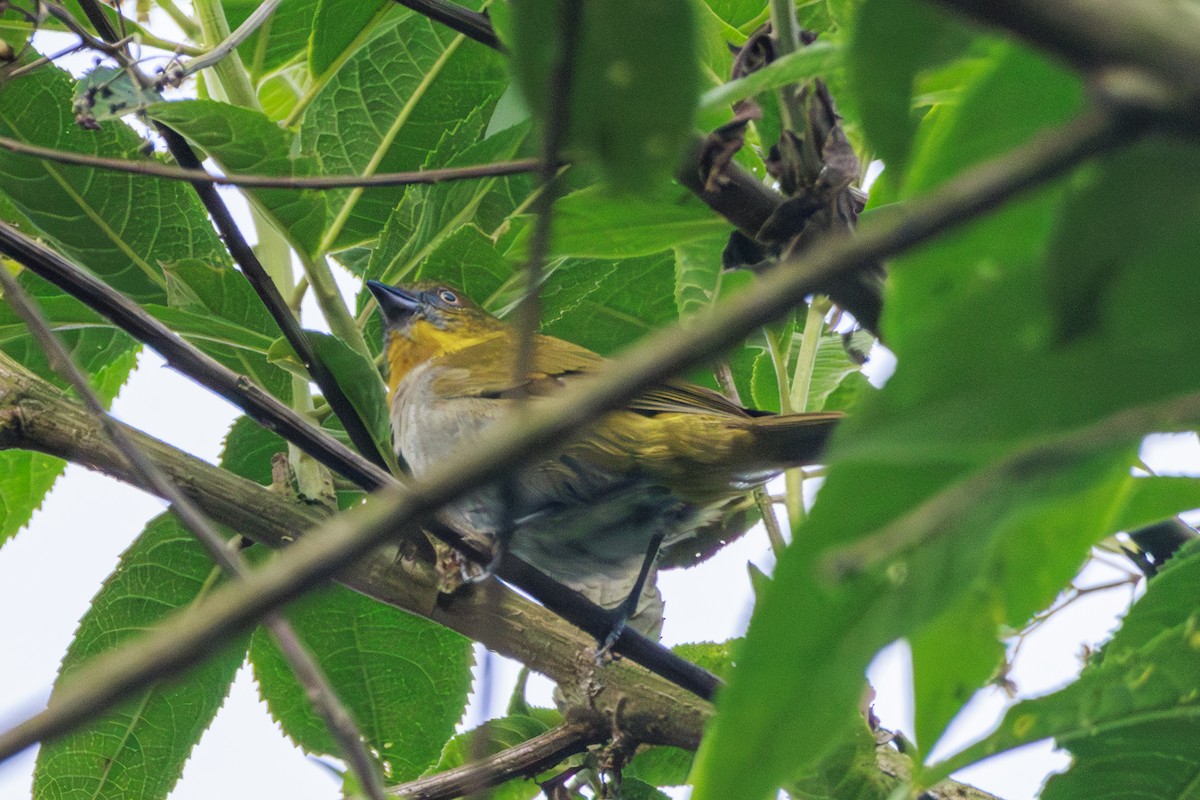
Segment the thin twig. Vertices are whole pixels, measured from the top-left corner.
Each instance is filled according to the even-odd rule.
[[[333,518],[315,535],[306,536],[246,581],[222,587],[210,596],[205,614],[169,625],[93,661],[77,680],[61,685],[47,709],[0,735],[0,761],[120,700],[146,680],[183,669],[207,652],[209,644],[228,632],[246,627],[266,613],[354,563],[414,519],[422,518],[477,487],[496,480],[580,432],[601,415],[618,408],[663,379],[711,359],[712,353],[734,344],[767,321],[781,315],[832,278],[853,271],[861,264],[894,255],[988,212],[1017,195],[1028,192],[1091,157],[1134,139],[1145,128],[1094,111],[945,183],[928,196],[862,227],[855,238],[839,237],[816,247],[766,275],[755,285],[714,309],[703,324],[689,324],[684,337],[676,325],[652,334],[608,369],[547,400],[538,418],[493,426],[465,452],[447,459],[411,487],[381,491],[373,502]],[[1200,396],[1190,396],[1140,411],[1147,425],[1200,414]],[[617,644],[634,634],[626,627]]]
[[[332,176],[290,177],[238,174],[215,175],[204,169],[188,169],[150,161],[138,161],[104,157],[38,146],[0,135],[0,147],[16,153],[54,162],[148,176],[168,180],[256,188],[331,190],[358,187],[386,187],[430,184],[523,174],[537,171],[540,161],[533,158],[487,164],[360,176]]]
[[[33,338],[46,354],[51,366],[73,389],[90,413],[98,420],[109,439],[127,461],[139,479],[153,488],[154,493],[168,500],[179,522],[198,539],[218,566],[236,580],[245,580],[251,573],[238,551],[226,546],[226,541],[204,514],[148,457],[134,442],[122,425],[109,414],[45,318],[19,283],[6,269],[0,269],[0,288],[12,308],[25,322]],[[272,611],[262,619],[289,665],[330,732],[367,795],[374,800],[384,800],[383,786],[375,763],[367,751],[361,734],[312,655],[298,638],[290,625],[278,611]]]
[[[582,724],[562,724],[515,746],[482,759],[445,772],[425,777],[387,789],[388,794],[406,800],[451,800],[470,793],[497,786],[518,776],[533,776],[570,756],[584,751],[589,745],[603,742],[608,733],[602,726]]]

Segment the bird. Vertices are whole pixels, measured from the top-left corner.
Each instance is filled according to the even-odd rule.
[[[658,637],[663,620],[663,605],[652,566],[659,549],[693,539],[738,536],[757,519],[746,493],[790,467],[818,463],[841,412],[778,414],[747,409],[714,390],[680,380],[666,380],[615,411],[605,414],[588,430],[500,483],[477,488],[442,510],[439,517],[475,544],[503,547],[612,614],[611,642],[626,623],[649,636]],[[366,286],[377,301],[382,318],[390,421],[397,458],[415,478],[459,450],[468,448],[521,401],[535,406],[583,377],[603,369],[610,360],[584,347],[546,334],[533,333],[528,375],[516,377],[517,330],[447,284],[426,281],[394,286],[371,279]]]

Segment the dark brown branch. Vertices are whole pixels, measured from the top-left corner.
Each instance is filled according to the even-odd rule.
[[[490,48],[500,51],[504,50],[487,15],[469,10],[446,0],[395,0],[398,4],[411,9],[468,37]]]
[[[530,601],[501,586],[491,593],[479,587],[450,596],[439,595],[432,565],[399,554],[396,544],[374,550],[339,573],[337,579],[349,588],[442,624],[557,681],[582,722],[591,726],[597,719],[607,731],[616,727],[641,741],[695,748],[711,709],[707,703],[625,659],[599,666],[594,660],[594,639]],[[256,541],[275,548],[294,544],[300,532],[325,524],[301,540],[321,537],[345,523],[342,517],[327,521],[323,510],[239,477],[136,431],[130,431],[137,445],[211,517]],[[103,435],[96,420],[54,388],[0,354],[0,449],[18,447],[55,455],[136,484],[128,463]],[[172,629],[187,640],[193,658],[203,658],[229,631],[254,624],[254,611],[230,627],[229,619],[202,630],[191,627],[209,614],[208,610],[179,616]],[[91,680],[123,681],[126,670],[143,670],[142,680],[156,680],[175,670],[173,645],[146,657],[128,659],[112,674],[87,672],[90,687],[102,687]],[[72,706],[51,712],[54,728],[61,732],[69,725],[56,715],[65,712],[78,719],[84,709]],[[391,541],[400,543],[420,534],[414,526],[394,529]]]
[[[551,729],[520,744],[478,761],[387,789],[388,794],[408,800],[451,800],[494,787],[519,776],[531,777],[571,756],[585,751],[589,745],[603,742],[610,732],[596,724],[567,723]]]
[[[91,661],[75,681],[65,682],[56,692],[48,709],[0,735],[0,760],[68,727],[79,719],[122,699],[145,682],[179,671],[204,656],[212,644],[251,625],[269,609],[276,608],[332,576],[345,572],[413,523],[478,486],[493,482],[586,429],[599,415],[618,408],[663,379],[710,360],[712,356],[798,304],[817,287],[868,262],[899,253],[989,211],[1017,195],[1033,189],[1096,154],[1132,140],[1143,129],[1103,113],[1091,113],[949,181],[924,198],[864,226],[857,237],[830,240],[768,274],[755,285],[713,309],[703,324],[691,324],[685,336],[674,326],[651,335],[606,370],[547,400],[539,417],[494,425],[468,451],[449,458],[411,487],[382,490],[367,504],[337,516],[304,538],[257,572],[252,580],[224,586],[210,594],[204,613],[172,618],[152,632]],[[653,719],[638,722],[654,727]]]
[[[211,182],[192,181],[192,186],[222,237],[232,257],[248,280],[297,356],[319,388],[354,445],[364,457],[380,466],[386,463],[366,425],[336,380],[315,351],[277,287],[242,234],[228,208]],[[154,127],[164,139],[171,154],[182,168],[194,170],[202,169],[201,161],[191,147],[180,134],[157,120]],[[78,0],[81,6],[103,39],[111,44],[117,41],[116,33],[105,20],[98,0]],[[125,68],[136,69],[134,63],[127,63]]]
[[[237,174],[215,175],[203,169],[186,169],[152,161],[136,161],[95,156],[39,146],[0,136],[0,147],[16,153],[55,162],[153,177],[166,180],[236,186],[246,188],[268,188],[329,190],[343,188],[388,187],[429,184],[522,174],[536,171],[540,162],[535,158],[489,164],[360,176],[287,177]]]
[[[276,399],[245,376],[235,373],[185,342],[180,337],[133,302],[94,276],[78,268],[56,252],[33,240],[5,222],[0,221],[0,251],[110,320],[115,325],[155,350],[172,367],[240,408],[265,427],[275,431],[329,468],[343,474],[369,490],[393,483],[394,479],[385,471],[309,424],[302,416]]]
[[[72,388],[113,445],[128,463],[137,481],[169,501],[179,522],[198,539],[225,573],[242,581],[251,573],[239,550],[228,547],[224,538],[204,514],[153,462],[136,444],[124,427],[110,416],[67,350],[54,334],[45,318],[14,276],[0,268],[0,286],[7,301],[26,324],[35,340],[44,351],[52,367]],[[366,794],[373,800],[384,800],[383,786],[377,765],[366,749],[362,735],[313,656],[280,613],[273,611],[262,620],[298,680]]]
[[[385,463],[368,428],[334,377],[317,354],[279,290],[244,237],[213,184],[205,182],[192,182],[194,189],[212,218],[230,253],[318,387],[358,451],[371,462],[381,466]],[[180,134],[160,123],[155,124],[177,162],[184,168],[201,170],[201,161]]]
[[[136,304],[90,274],[72,265],[66,259],[0,220],[0,251],[82,302],[161,355],[169,365],[245,411],[249,416],[295,445],[335,472],[344,475],[369,492],[400,485],[393,476],[349,449],[242,375],[236,374],[186,342]],[[495,571],[499,577],[531,593],[549,609],[596,637],[605,635],[610,625],[608,613],[509,554]],[[631,630],[615,643],[613,650],[703,697],[711,698],[718,683],[712,675]],[[431,519],[424,524],[429,531],[476,563],[489,564],[493,556],[468,543],[459,533]]]

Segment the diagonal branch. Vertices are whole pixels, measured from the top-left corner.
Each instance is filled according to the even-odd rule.
[[[239,551],[228,547],[224,538],[204,514],[149,458],[135,443],[125,428],[108,413],[65,347],[52,331],[46,319],[14,276],[0,268],[0,286],[7,301],[26,324],[55,370],[73,389],[89,412],[99,423],[108,439],[129,464],[135,478],[171,503],[176,517],[202,544],[225,573],[239,581],[251,574]],[[378,768],[366,749],[362,735],[313,656],[300,640],[291,626],[279,612],[273,610],[263,621],[308,697],[367,795],[373,800],[385,800]]]
[[[471,39],[493,49],[503,52],[504,48],[500,42],[487,15],[469,10],[447,0],[395,0],[398,4],[411,9],[466,36]]]
[[[406,800],[449,800],[470,795],[498,785],[518,776],[532,776],[559,763],[567,757],[584,751],[589,745],[603,742],[610,733],[602,727],[586,723],[565,723],[519,744],[488,757],[444,772],[417,779],[388,789],[388,794]]]
[[[236,224],[228,208],[211,182],[192,182],[195,192],[207,210],[231,255],[251,284],[284,336],[321,391],[355,446],[367,459],[381,466],[385,463],[366,425],[330,371],[319,357],[301,328],[295,316]],[[164,139],[171,154],[182,168],[195,170],[202,169],[201,162],[192,148],[180,134],[162,123],[154,122],[155,128]],[[102,13],[98,0],[77,0],[103,39],[111,44],[117,41],[117,35]],[[126,59],[125,67],[136,71],[136,65]]]
[[[368,491],[400,486],[394,477],[341,444],[243,375],[236,374],[186,342],[136,304],[48,248],[23,235],[13,227],[0,220],[0,251],[82,302],[160,354],[169,365],[240,408],[265,427],[276,432],[332,470],[344,475]],[[497,576],[529,592],[555,613],[596,637],[605,635],[610,627],[606,612],[510,554],[496,569]],[[718,683],[711,674],[682,659],[644,636],[631,632],[614,646],[614,651],[704,697],[711,697]],[[490,564],[493,554],[478,549],[457,532],[431,519],[424,521],[425,529],[478,564]]]
[[[642,741],[694,748],[712,708],[706,702],[624,659],[599,666],[594,661],[594,639],[514,592],[499,586],[494,593],[479,587],[450,596],[439,595],[432,566],[407,555],[413,548],[404,543],[419,535],[415,525],[393,530],[392,545],[377,549],[338,574],[338,580],[349,588],[451,628],[501,654],[516,659],[559,683],[566,693],[584,704],[576,710],[583,722],[596,717],[607,731],[616,726]],[[344,516],[328,520],[322,509],[248,481],[142,433],[129,430],[136,444],[212,518],[273,549],[292,545],[302,531],[313,529],[304,539],[320,537],[344,523]],[[56,389],[0,354],[0,449],[17,447],[56,455],[137,485],[137,478],[122,455],[107,441],[95,419]],[[183,660],[203,659],[230,630],[227,618],[193,629],[211,614],[211,605],[173,620],[173,644],[126,659],[112,673],[94,672],[87,666],[82,695],[114,691],[109,681],[122,681],[134,671],[153,680],[174,669],[181,654],[172,649],[182,641],[190,650]],[[66,730],[61,713],[78,720],[83,709],[72,702],[50,712],[54,730]],[[240,625],[253,625],[255,613],[247,607]],[[242,598],[258,595],[252,588]]]
[[[947,182],[928,196],[862,227],[857,237],[828,241],[768,274],[755,285],[713,310],[703,324],[692,324],[683,336],[676,325],[653,334],[603,372],[546,401],[541,415],[493,426],[467,452],[448,459],[413,486],[382,490],[367,504],[334,518],[284,552],[250,581],[225,586],[212,594],[204,613],[173,620],[126,646],[93,660],[77,681],[64,683],[48,709],[0,736],[0,759],[63,729],[84,714],[106,707],[146,680],[181,669],[200,658],[211,643],[254,622],[266,611],[294,598],[311,587],[350,568],[403,529],[478,486],[496,480],[584,430],[599,415],[618,408],[663,379],[703,362],[794,306],[818,286],[867,262],[894,255],[977,217],[1067,171],[1088,158],[1125,143],[1144,132],[1144,125],[1095,111]]]
[[[1139,0],[1058,0],[1050,4],[1033,0],[932,0],[937,4],[992,25],[997,25],[1053,53],[1086,72],[1097,73],[1107,70],[1135,68],[1156,81],[1163,96],[1178,98],[1172,110],[1196,124],[1195,104],[1200,98],[1200,18],[1176,2],[1143,2]]]

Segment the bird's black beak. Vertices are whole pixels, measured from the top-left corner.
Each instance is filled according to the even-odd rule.
[[[422,304],[418,297],[401,288],[390,286],[377,280],[367,280],[366,285],[378,302],[385,324],[406,324]]]

